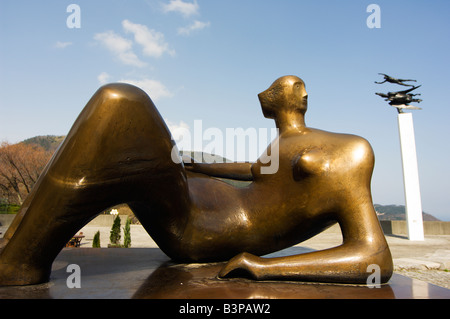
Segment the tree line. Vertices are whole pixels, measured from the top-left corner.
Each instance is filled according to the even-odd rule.
[[[16,144],[11,144],[7,142],[0,143],[0,199],[8,204],[21,205],[37,181],[42,171],[47,163],[51,158],[53,154],[53,150],[47,150],[40,145],[21,142]]]

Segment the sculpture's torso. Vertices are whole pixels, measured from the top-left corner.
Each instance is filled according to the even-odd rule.
[[[360,163],[372,158],[366,154],[373,152],[365,140],[356,136],[331,133],[307,128],[303,133],[282,134],[271,145],[279,144],[279,168],[275,174],[261,174],[262,162],[266,162],[262,157],[252,167],[254,181],[246,187],[241,188],[232,186],[220,180],[197,174],[188,173],[188,181],[191,204],[187,225],[181,240],[182,254],[195,260],[226,259],[239,252],[246,251],[261,255],[291,246],[317,234],[334,223],[332,214],[336,214],[342,203],[335,199],[346,197],[339,194],[358,184],[359,187],[368,187],[372,166],[368,162],[370,173],[365,168],[368,163]]]

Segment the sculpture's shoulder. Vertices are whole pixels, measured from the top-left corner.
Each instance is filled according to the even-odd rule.
[[[307,141],[302,142],[303,146],[301,151],[294,159],[296,169],[300,172],[305,172],[309,174],[318,175],[328,174],[332,171],[337,172],[342,172],[356,169],[358,170],[364,167],[369,171],[373,169],[374,161],[374,155],[373,150],[369,142],[363,137],[351,134],[336,133],[315,129],[311,129],[304,137]]]
[[[360,152],[364,152],[373,153],[372,148],[368,140],[360,136],[352,134],[331,132],[317,129],[310,129],[309,136],[311,140],[315,140],[317,142],[317,146],[323,149],[328,149],[333,150],[338,149],[347,150],[360,150]]]

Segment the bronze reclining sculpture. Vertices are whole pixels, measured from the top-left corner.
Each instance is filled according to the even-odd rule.
[[[270,88],[259,95],[264,116],[275,120],[280,135],[270,144],[266,157],[273,144],[278,148],[278,171],[263,175],[262,169],[268,165],[266,159],[261,158],[254,163],[238,163],[186,164],[172,160],[173,141],[170,132],[150,98],[141,89],[125,84],[109,84],[99,89],[84,108],[64,141],[44,170],[0,244],[0,285],[20,285],[41,283],[49,280],[52,263],[67,241],[80,229],[103,210],[121,203],[127,203],[146,230],[163,252],[176,261],[187,262],[230,261],[222,267],[220,278],[243,272],[257,280],[290,280],[366,284],[368,265],[375,264],[380,267],[381,282],[388,282],[393,270],[392,258],[373,206],[370,188],[374,159],[372,148],[366,140],[358,136],[332,133],[307,127],[304,118],[307,107],[307,95],[303,80],[294,76],[286,76],[275,81]],[[344,244],[330,249],[291,256],[275,258],[258,257],[299,243],[321,232],[337,222],[341,226]],[[216,176],[253,181],[248,186],[239,188],[218,180]]]

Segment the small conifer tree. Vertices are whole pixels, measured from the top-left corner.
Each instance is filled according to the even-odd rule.
[[[120,245],[121,233],[120,225],[121,221],[119,216],[117,215],[114,220],[110,233],[110,239],[111,245]]]
[[[100,231],[97,231],[94,236],[93,241],[92,247],[95,248],[100,248]]]
[[[130,226],[131,222],[130,218],[127,218],[127,219],[124,229],[123,227],[124,233],[124,243],[123,247],[125,248],[129,248],[131,245],[131,237]]]

